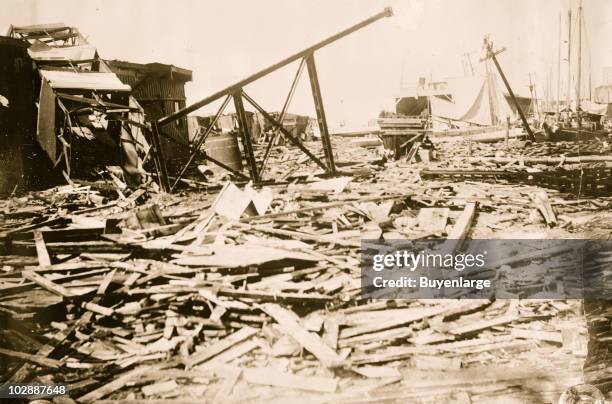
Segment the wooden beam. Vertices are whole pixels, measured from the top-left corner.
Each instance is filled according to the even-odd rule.
[[[453,228],[449,233],[447,238],[453,240],[461,240],[466,238],[468,234],[475,216],[476,210],[476,202],[468,202],[465,207],[464,211],[462,213],[458,218]]]
[[[70,298],[74,295],[68,290],[62,286],[56,283],[33,271],[23,271],[22,274],[23,277],[37,284],[43,288],[64,298]]]
[[[61,362],[57,360],[48,358],[46,356],[38,355],[33,355],[16,351],[13,351],[8,349],[0,348],[0,355],[7,356],[20,359],[45,367],[56,368],[60,368]]]
[[[191,367],[208,360],[240,342],[249,338],[258,332],[257,329],[247,326],[219,341],[213,344],[201,351],[195,353],[184,361],[185,367]]]
[[[42,267],[51,266],[51,260],[48,252],[46,247],[42,232],[36,229],[33,233],[35,244],[37,254],[40,266]]]
[[[308,376],[302,376],[281,372],[269,367],[267,368],[249,368],[243,369],[243,374],[244,378],[248,383],[255,384],[288,388],[293,389],[305,390],[326,393],[334,393],[337,388],[338,380],[331,378]]]
[[[330,347],[317,335],[306,330],[296,321],[296,315],[292,312],[283,308],[279,305],[273,303],[261,304],[260,306],[262,310],[276,321],[284,332],[290,336],[303,346],[307,350],[313,354],[322,364],[328,367],[336,367],[341,365],[345,360]]]
[[[134,369],[121,375],[108,383],[78,398],[77,401],[83,403],[88,403],[96,401],[122,388],[129,382],[145,374],[162,368],[160,365],[154,366],[146,365]]]

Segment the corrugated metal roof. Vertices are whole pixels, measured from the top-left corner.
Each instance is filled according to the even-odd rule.
[[[46,70],[40,70],[41,74],[50,84],[53,89],[76,89],[97,90],[120,91],[131,91],[130,86],[122,83],[114,73],[88,72],[79,72],[79,73],[68,71]]]
[[[177,66],[160,63],[150,63],[144,64],[117,60],[107,61],[113,70],[125,70],[134,72],[149,73],[153,72],[166,75],[168,79],[187,82],[192,80],[192,71],[188,69],[177,67]]]

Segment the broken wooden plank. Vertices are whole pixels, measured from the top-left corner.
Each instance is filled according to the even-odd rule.
[[[555,157],[551,156],[535,157],[521,157],[521,162],[525,164],[546,164],[553,165],[561,163],[575,163],[598,162],[612,161],[612,156],[600,155],[585,155],[581,156],[567,156]],[[467,163],[486,163],[507,164],[516,162],[516,157],[476,157],[474,158],[467,158]]]
[[[505,324],[510,323],[519,319],[519,317],[515,315],[506,315],[486,320],[482,320],[461,326],[452,327],[449,331],[450,333],[456,335],[467,334],[477,332],[489,328]]]
[[[70,272],[81,271],[104,268],[108,267],[108,263],[96,262],[81,262],[73,263],[67,263],[55,264],[47,266],[35,265],[36,266],[30,265],[25,266],[25,270],[33,271],[39,273],[55,273]]]
[[[259,225],[254,225],[238,224],[239,227],[245,230],[252,230],[265,233],[289,237],[300,240],[312,241],[323,244],[334,244],[346,247],[353,247],[357,248],[361,247],[361,242],[358,240],[348,240],[340,238],[333,238],[324,236],[308,234],[301,232],[286,230],[273,228],[269,226]]]
[[[45,267],[51,265],[51,260],[48,252],[46,247],[42,232],[36,229],[33,233],[35,244],[37,254],[40,266]]]
[[[197,366],[197,370],[210,369],[214,369],[242,356],[243,355],[259,347],[260,343],[256,340],[251,339],[239,343],[231,347],[217,355],[211,359]]]
[[[163,393],[167,393],[172,391],[178,388],[178,384],[173,380],[164,381],[156,383],[142,387],[142,392],[146,398],[147,397]]]
[[[324,328],[322,339],[329,347],[335,350],[338,348],[339,324],[338,320],[334,317],[329,317],[324,320],[323,328]]]
[[[45,367],[54,368],[60,368],[61,362],[57,360],[46,357],[42,355],[34,355],[2,348],[0,348],[0,355],[6,356],[23,360]]]
[[[129,382],[139,377],[140,376],[152,371],[161,369],[165,366],[159,365],[145,365],[136,368],[119,376],[111,381],[78,398],[77,401],[81,403],[90,403],[99,400],[99,399],[115,392],[123,387]]]
[[[270,303],[260,305],[261,309],[278,323],[282,330],[298,342],[307,350],[320,360],[323,365],[330,367],[339,366],[344,360],[317,335],[306,330],[296,321],[294,313],[287,310],[276,304]]]
[[[68,290],[62,286],[40,275],[33,271],[23,271],[22,274],[23,277],[37,284],[43,288],[64,298],[70,298],[74,295]]]
[[[441,314],[447,310],[447,307],[443,306],[438,306],[436,307],[427,307],[403,309],[392,310],[389,312],[398,312],[397,316],[382,318],[380,313],[372,313],[379,318],[378,319],[365,324],[343,329],[340,333],[340,338],[344,339],[363,334],[366,334],[389,329],[397,327],[429,317],[435,316]]]
[[[476,202],[468,202],[460,216],[457,219],[454,226],[448,234],[447,239],[452,240],[461,240],[466,238],[469,232],[476,213]]]
[[[353,365],[362,365],[376,363],[381,363],[395,361],[409,358],[417,354],[431,354],[432,350],[431,347],[393,347],[371,354],[364,354],[351,356],[350,360]]]
[[[103,316],[111,316],[114,314],[114,310],[110,308],[105,307],[92,302],[87,302],[82,306],[86,309],[92,312],[99,314]]]
[[[283,372],[277,370],[272,368],[244,368],[243,373],[244,379],[249,383],[294,389],[320,392],[325,393],[333,393],[337,390],[338,381],[333,378],[329,378],[309,376],[301,376]]]
[[[35,224],[26,225],[15,229],[10,230],[5,233],[7,237],[11,238],[12,235],[25,232],[32,230],[38,229],[46,226],[49,227],[59,225],[65,225],[71,223],[72,220],[70,218],[62,217],[58,217],[53,219],[49,219]]]
[[[221,340],[216,342],[200,351],[195,353],[185,360],[183,362],[187,368],[197,365],[210,359],[238,343],[247,339],[256,334],[259,330],[247,326]]]
[[[365,377],[370,378],[382,378],[397,377],[401,377],[401,373],[395,368],[386,366],[371,366],[367,365],[365,366],[357,367],[353,367],[352,370],[357,373]]]
[[[535,330],[529,329],[513,328],[511,331],[511,335],[518,338],[532,339],[563,344],[563,340],[562,333],[558,331],[553,331]]]
[[[361,198],[359,199],[345,200],[323,204],[316,206],[307,207],[288,211],[271,213],[259,216],[244,217],[239,220],[242,222],[253,221],[259,219],[268,219],[315,211],[320,210],[324,210],[353,203],[362,202],[375,202],[387,200],[392,200],[408,198],[414,194],[412,192],[400,195],[392,195],[368,197]]]
[[[260,301],[271,302],[277,301],[294,302],[299,302],[303,303],[306,302],[324,304],[333,301],[335,297],[314,293],[284,293],[247,290],[239,290],[228,288],[220,288],[218,292],[218,296],[227,296],[235,298],[248,298]]]
[[[299,262],[317,262],[318,259],[306,253],[291,251],[283,249],[272,248],[261,246],[237,245],[213,245],[207,255],[197,255],[193,254],[179,257],[172,262],[176,264],[188,266],[203,266],[228,268],[257,266],[279,261],[288,260]]]
[[[371,342],[382,341],[391,342],[399,339],[408,338],[414,334],[414,332],[411,327],[398,327],[382,331],[363,334],[345,338],[339,340],[337,344],[341,347],[351,347],[357,344],[362,344]]]

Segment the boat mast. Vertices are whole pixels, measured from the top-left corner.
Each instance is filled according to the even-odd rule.
[[[492,74],[488,60],[485,60],[486,76],[485,84],[487,87],[487,92],[489,103],[489,108],[491,123],[493,125],[497,125],[498,123],[494,91]]]
[[[550,66],[547,79],[547,83],[546,100],[547,108],[545,112],[554,110],[553,109],[554,102],[553,87],[553,68],[554,67]]]
[[[537,117],[540,117],[540,107],[538,103],[537,88],[535,81],[535,72],[534,75],[534,81],[533,85],[534,97],[534,102],[535,112]]]
[[[566,108],[570,108],[571,81],[571,8],[568,12],[568,58],[567,79],[567,83],[566,104]]]
[[[580,108],[581,102],[581,83],[582,47],[582,0],[580,0],[580,4],[578,10],[578,57],[577,64],[578,62],[577,71],[576,99],[576,112]],[[580,128],[581,122],[580,115],[578,118],[578,124]]]
[[[536,114],[536,106],[534,96],[534,85],[532,81],[531,71],[530,73],[529,71],[529,89],[531,97],[530,108],[528,111],[529,112],[535,116]]]
[[[556,111],[558,117],[560,110],[561,86],[561,81],[560,77],[561,73],[561,31],[562,19],[561,12],[559,12],[559,17],[558,40],[558,47],[557,70],[557,94]]]

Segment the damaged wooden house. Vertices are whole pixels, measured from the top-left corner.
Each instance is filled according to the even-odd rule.
[[[31,84],[29,96],[26,92],[15,109],[32,115],[32,119],[17,118],[16,122],[28,122],[32,124],[31,147],[19,149],[23,156],[39,156],[38,161],[30,163],[39,167],[44,163],[53,168],[49,180],[54,177],[94,179],[107,167],[121,167],[121,169],[109,169],[120,176],[124,182],[134,185],[145,181],[142,159],[150,148],[143,134],[144,122],[144,110],[131,94],[131,87],[123,83],[99,55],[96,48],[88,43],[76,28],[58,24],[49,24],[23,27],[10,26],[6,41],[10,41],[15,49],[28,49],[23,52],[13,52],[13,65],[32,66],[33,70],[28,82],[26,78],[21,82]],[[6,64],[12,64],[9,56]],[[13,187],[19,186],[16,182]]]

